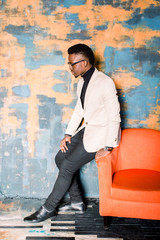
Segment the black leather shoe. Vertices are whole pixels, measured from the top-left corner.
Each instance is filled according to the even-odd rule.
[[[27,222],[32,223],[36,223],[41,222],[47,219],[51,218],[51,219],[56,216],[56,212],[55,210],[51,211],[49,211],[42,206],[41,208],[40,206],[40,209],[31,215],[27,217],[24,218],[24,221]]]
[[[58,212],[64,212],[73,211],[77,213],[83,214],[86,210],[86,207],[84,203],[82,202],[77,203],[69,202],[65,204],[58,208]]]

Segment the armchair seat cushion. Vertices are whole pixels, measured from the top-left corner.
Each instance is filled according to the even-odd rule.
[[[156,203],[160,203],[160,172],[152,170],[138,169],[126,169],[124,170],[120,170],[114,173],[113,178],[113,180],[111,190],[111,197],[114,199],[129,201],[140,202]]]

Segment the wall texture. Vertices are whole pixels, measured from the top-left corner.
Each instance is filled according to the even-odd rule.
[[[76,80],[71,76],[67,64],[67,49],[72,45],[80,42],[90,45],[96,54],[97,67],[113,78],[117,87],[121,104],[122,128],[131,128],[142,127],[160,130],[160,105],[159,101],[160,91],[160,0],[49,0],[0,0],[0,193],[1,197],[25,197],[46,198],[50,192],[55,181],[58,172],[54,162],[54,157],[59,147],[60,142],[76,101]],[[84,185],[84,195],[90,197],[98,197],[98,179],[96,165],[93,161],[82,168],[81,173],[82,184]]]

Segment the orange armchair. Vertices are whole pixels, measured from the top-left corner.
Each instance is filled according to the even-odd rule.
[[[148,129],[126,129],[122,131],[121,142],[107,157],[103,157],[97,160],[99,183],[99,207],[100,215],[104,217],[104,228],[108,228],[109,225],[106,217],[112,216],[147,219],[160,220],[160,131]]]

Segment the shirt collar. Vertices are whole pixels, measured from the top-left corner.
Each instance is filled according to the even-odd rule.
[[[83,75],[82,76],[84,80],[85,81],[89,81],[91,77],[95,70],[95,68],[93,66]]]

